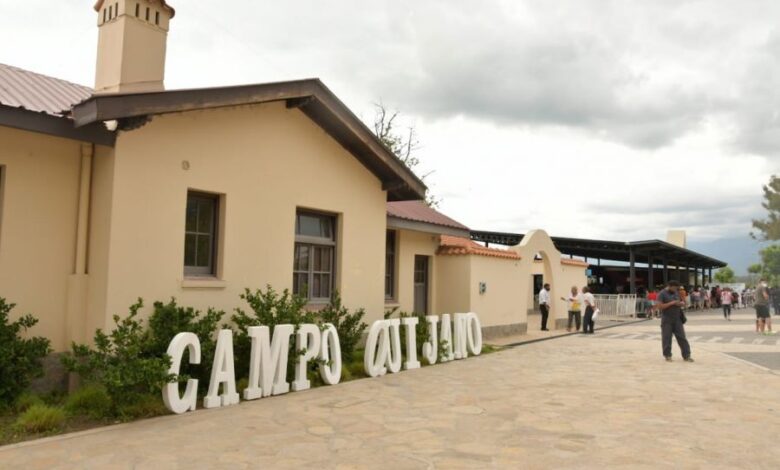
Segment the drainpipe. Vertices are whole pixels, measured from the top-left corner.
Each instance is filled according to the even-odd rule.
[[[88,282],[87,267],[88,233],[92,171],[92,162],[94,154],[94,144],[81,143],[81,161],[78,200],[78,210],[76,224],[76,239],[74,271],[68,278],[67,289],[66,317],[65,335],[67,345],[72,342],[81,343],[87,341],[87,298]],[[70,374],[68,378],[68,387],[71,392],[79,386],[79,378],[74,374]]]
[[[80,185],[78,205],[77,232],[77,240],[75,258],[75,265],[74,274],[79,275],[86,274],[88,235],[88,226],[90,206],[90,195],[92,172],[92,161],[94,153],[94,144],[89,144],[83,143],[81,146],[81,162]]]

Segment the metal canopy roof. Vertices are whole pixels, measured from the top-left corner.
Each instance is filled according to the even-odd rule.
[[[698,268],[719,268],[726,267],[727,263],[685,248],[680,247],[661,240],[652,240],[632,242],[625,242],[583,239],[560,237],[551,237],[552,241],[560,252],[569,255],[608,260],[630,262],[632,251],[636,262],[646,263],[651,255],[655,264],[666,263],[671,266]],[[519,234],[484,231],[471,231],[471,238],[476,241],[511,246],[519,244],[525,235]]]

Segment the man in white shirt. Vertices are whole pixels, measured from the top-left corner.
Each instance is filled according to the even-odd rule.
[[[549,315],[551,305],[550,292],[550,284],[546,283],[543,287],[539,294],[539,304],[542,318],[541,323],[541,331],[550,331],[547,327],[547,323]]]

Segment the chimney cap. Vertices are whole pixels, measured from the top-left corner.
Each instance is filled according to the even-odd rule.
[[[156,0],[158,1],[162,4],[163,8],[164,8],[170,11],[170,16],[172,19],[175,15],[175,9],[168,5],[166,1],[164,0]],[[106,0],[98,0],[94,6],[95,11],[99,12],[103,5],[105,1]]]

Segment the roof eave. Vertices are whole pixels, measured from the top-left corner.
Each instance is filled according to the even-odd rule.
[[[382,186],[391,201],[424,199],[427,189],[424,183],[402,162],[380,142],[378,138],[317,78],[297,81],[214,88],[177,90],[127,94],[104,94],[96,95],[72,108],[72,115],[76,126],[82,126],[99,121],[118,120],[135,117],[223,107],[284,101],[288,107],[300,110],[321,127],[382,181]]]
[[[11,107],[0,104],[0,126],[8,127],[75,140],[113,147],[115,142],[115,134],[109,131],[100,123],[95,123],[77,128],[73,126],[72,120],[64,116],[55,116],[40,112],[32,111],[21,108]]]

